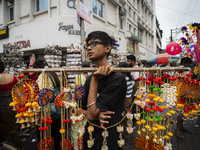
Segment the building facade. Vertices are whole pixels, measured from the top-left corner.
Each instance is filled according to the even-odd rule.
[[[42,54],[46,45],[58,45],[64,47],[64,48],[74,43],[80,43],[80,27],[77,21],[77,16],[75,6],[75,0],[0,0],[0,53],[3,53],[3,44],[12,43],[21,43],[23,48],[22,49],[27,56],[33,53],[36,54]],[[98,30],[105,31],[117,40],[119,45],[119,53],[132,53],[141,58],[142,59],[147,59],[156,54],[156,35],[155,0],[83,0],[84,5],[91,11],[91,24],[84,22],[86,36],[92,31]]]
[[[156,53],[159,54],[164,52],[162,49],[162,36],[163,32],[160,28],[160,25],[158,20],[157,19],[156,17],[156,49],[157,49]]]

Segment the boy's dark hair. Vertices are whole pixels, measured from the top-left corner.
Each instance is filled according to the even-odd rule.
[[[127,58],[128,59],[132,61],[136,62],[136,59],[134,55],[128,55]]]
[[[36,60],[33,64],[33,68],[45,68],[43,67],[48,66],[50,69],[50,67],[44,58],[40,58]],[[57,87],[60,87],[60,81],[58,77],[54,72],[50,72],[49,74],[53,77],[53,81],[54,80]]]
[[[181,65],[185,64],[189,64],[193,62],[192,61],[190,58],[186,57],[185,57],[181,59]]]
[[[45,68],[43,67],[48,66],[49,68],[49,66],[45,59],[44,58],[40,58],[36,60],[33,64],[33,68]]]
[[[129,65],[125,62],[119,62],[119,65],[117,66],[122,67],[129,67]],[[132,77],[130,73],[130,72],[121,72],[124,74],[128,76],[130,81],[131,79],[132,81]]]
[[[168,64],[164,64],[160,65],[160,67],[166,67],[167,65]]]
[[[103,44],[104,42],[104,46],[111,45],[111,50],[115,43],[115,41],[114,37],[109,36],[106,32],[100,31],[94,31],[92,32],[88,35],[88,36],[86,40],[86,44],[87,43],[91,40],[93,40],[98,39],[102,41]],[[109,56],[111,51],[108,53],[108,57]]]
[[[0,73],[4,72],[5,68],[4,62],[0,60]]]

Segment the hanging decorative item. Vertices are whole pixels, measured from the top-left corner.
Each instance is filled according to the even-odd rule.
[[[85,90],[81,87],[77,87],[75,90],[75,99],[80,100],[84,97],[85,93]]]
[[[13,86],[11,94],[12,94],[13,102],[10,103],[10,106],[12,106],[14,111],[17,112],[16,116],[15,116],[17,119],[16,123],[18,123],[22,124],[21,128],[29,127],[31,126],[31,122],[32,122],[36,121],[34,120],[35,112],[38,110],[34,109],[32,112],[33,108],[38,107],[37,104],[34,104],[35,107],[33,107],[32,103],[33,103],[35,98],[36,98],[38,90],[37,87],[39,86],[35,83],[33,84],[35,84],[33,88],[32,87],[30,82],[34,83],[31,80],[29,83],[25,82],[28,79],[24,79],[24,75],[18,75],[19,82]],[[26,127],[25,125],[24,123],[26,123]],[[34,90],[32,89],[34,88]],[[21,117],[21,121],[20,119]]]
[[[44,149],[52,150],[54,146],[54,142],[52,137],[47,137],[46,139],[42,139],[38,144],[38,150],[46,150]]]
[[[108,150],[107,142],[107,138],[109,135],[107,130],[104,130],[102,133],[103,139],[103,141],[102,148],[100,149],[104,150]]]
[[[122,148],[125,142],[122,138],[122,134],[124,129],[123,130],[123,126],[121,126],[121,123],[118,127],[117,125],[117,132],[119,132],[119,138],[118,143],[119,147],[121,147]]]
[[[38,128],[40,132],[40,137],[41,141],[38,144],[38,149],[43,150],[48,149],[52,150],[54,146],[54,142],[52,137],[51,136],[51,125],[53,121],[50,119],[52,119],[50,116],[50,100],[52,100],[55,96],[53,90],[52,90],[49,88],[50,84],[49,74],[46,71],[46,69],[43,69],[41,75],[37,78],[40,78],[41,81],[39,82],[40,88],[39,86],[40,90],[38,96],[38,105],[40,105],[41,109],[40,114],[39,114],[41,119],[40,123],[40,127]]]
[[[104,150],[108,149],[107,139],[109,135],[109,129],[115,127],[119,135],[118,146],[123,148],[124,142],[122,138],[123,127],[120,125],[126,116],[128,120],[127,123],[128,127],[126,129],[129,134],[133,133],[132,124],[133,117],[136,118],[139,129],[137,132],[140,136],[135,139],[135,145],[137,149],[157,149],[162,150],[167,149],[171,150],[172,146],[169,139],[173,136],[171,129],[175,124],[171,116],[176,112],[172,109],[177,103],[176,107],[185,112],[186,119],[194,118],[196,114],[197,104],[193,104],[199,101],[198,89],[199,87],[197,82],[191,79],[191,74],[187,74],[187,78],[179,77],[175,78],[175,69],[171,69],[171,76],[168,74],[161,76],[161,70],[157,67],[156,74],[152,73],[144,79],[145,74],[148,74],[148,70],[144,70],[141,77],[137,79],[140,83],[139,84],[137,96],[128,113],[117,123],[107,127],[107,129],[102,132],[103,139],[102,148]],[[72,144],[69,139],[68,134],[68,123],[77,124],[78,128],[78,133],[77,146],[79,150],[83,149],[83,142],[82,137],[84,133],[84,117],[90,124],[87,129],[89,134],[89,139],[87,143],[88,148],[92,148],[94,144],[95,140],[92,134],[94,130],[94,127],[101,128],[100,126],[92,123],[87,119],[79,108],[81,108],[81,100],[85,94],[84,90],[78,86],[75,89],[75,94],[72,93],[67,80],[66,73],[60,68],[60,79],[61,83],[60,92],[61,94],[56,97],[54,101],[55,106],[61,108],[61,126],[60,131],[62,139],[60,142],[60,148],[72,150]],[[54,143],[49,129],[52,122],[49,109],[50,99],[54,99],[54,95],[53,91],[49,89],[48,84],[45,84],[44,80],[46,75],[48,81],[48,74],[43,70],[42,88],[39,93],[39,95],[35,94],[38,90],[32,81],[28,85],[27,79],[20,83],[24,89],[26,91],[22,102],[15,97],[21,97],[15,93],[21,90],[13,90],[13,101],[10,105],[14,108],[20,105],[20,110],[17,110],[17,114],[18,122],[22,123],[29,122],[34,114],[31,114],[31,108],[35,106],[35,110],[40,105],[44,111],[41,111],[41,126],[39,129],[41,132],[41,140],[38,145],[38,149],[44,150],[45,149],[52,149]],[[132,115],[131,110],[135,102],[136,106],[136,113]],[[189,89],[191,88],[191,91],[185,90],[184,85]],[[69,116],[68,114],[68,109],[71,108]],[[197,91],[196,98],[193,94]],[[65,133],[67,133],[67,139],[65,139]],[[168,116],[168,120],[166,123],[166,116]],[[175,94],[178,99],[176,102]],[[37,105],[36,99],[38,99],[38,103]],[[67,128],[64,124],[67,123]],[[26,94],[30,92],[30,95]],[[64,75],[64,81],[63,78],[63,73]]]
[[[88,146],[88,148],[92,148],[93,145],[94,145],[94,140],[92,136],[92,132],[94,131],[94,127],[90,124],[90,126],[88,127],[88,133],[89,133],[89,140],[87,141],[87,146]],[[105,146],[105,143],[104,143]],[[108,142],[106,141],[106,142]],[[106,144],[107,144],[107,143]]]

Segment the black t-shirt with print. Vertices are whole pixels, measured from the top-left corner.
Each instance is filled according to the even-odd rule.
[[[119,122],[122,118],[122,113],[124,110],[124,103],[126,95],[126,80],[123,74],[121,73],[116,73],[112,72],[108,77],[104,77],[100,79],[99,80],[98,86],[97,103],[97,108],[104,112],[107,111],[113,111],[116,113],[113,115],[111,115],[111,119],[108,120],[109,124],[104,126],[107,127],[113,125]],[[112,150],[117,150],[121,148],[118,146],[119,134],[117,130],[116,126],[109,129],[107,129],[109,135],[107,139],[107,144],[108,148]],[[97,150],[101,150],[102,145],[103,141],[103,137],[102,135],[103,129],[94,126],[94,130],[92,133],[93,138],[95,138],[93,147],[91,149]],[[85,96],[82,101],[82,106],[84,110],[87,110],[86,106],[87,104],[87,100],[89,92],[90,84],[91,80],[91,76],[89,76],[85,83],[84,87],[85,91]],[[84,149],[89,149],[87,146],[87,140],[89,140],[88,128],[89,124],[88,121],[85,127],[85,133],[83,137]],[[99,120],[95,120],[91,122],[98,125],[100,125],[100,124]]]

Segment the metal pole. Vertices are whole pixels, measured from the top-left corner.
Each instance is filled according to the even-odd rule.
[[[172,28],[171,31],[170,41],[173,42],[172,37]]]
[[[80,23],[81,21],[80,26],[81,38],[82,52],[82,62],[85,61],[85,53],[84,44],[85,38],[84,31],[85,33],[84,24],[84,19],[80,18]],[[83,4],[83,0],[79,0],[82,2]]]

